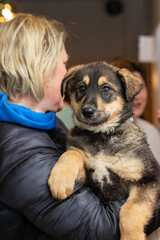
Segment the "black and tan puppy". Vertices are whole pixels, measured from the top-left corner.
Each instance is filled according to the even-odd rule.
[[[126,202],[122,207],[120,213],[120,222],[121,240],[145,240],[144,228],[152,216],[160,194],[160,168],[149,148],[144,134],[140,128],[128,120],[133,114],[133,102],[134,96],[138,94],[142,86],[140,80],[125,69],[120,69],[112,66],[104,62],[96,62],[90,64],[77,66],[70,69],[63,83],[64,87],[68,90],[71,97],[71,103],[74,113],[75,127],[69,132],[67,143],[67,150],[59,159],[52,171],[48,182],[52,193],[54,197],[62,200],[69,196],[73,191],[75,180],[78,179],[89,184],[102,201],[106,201],[118,199],[127,198]]]

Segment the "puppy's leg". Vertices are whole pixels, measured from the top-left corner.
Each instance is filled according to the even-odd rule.
[[[156,191],[151,187],[149,188],[133,187],[128,198],[126,202],[122,207],[120,213],[120,222],[121,240],[144,240],[146,239],[144,231],[144,228],[150,219],[153,213],[156,204],[157,198]]]
[[[61,200],[63,200],[68,197],[72,194],[74,188],[75,180],[78,179],[82,181],[85,177],[84,162],[83,157],[80,151],[74,150],[69,150],[62,154],[62,155],[52,169],[49,177],[48,182],[51,192],[54,198]]]

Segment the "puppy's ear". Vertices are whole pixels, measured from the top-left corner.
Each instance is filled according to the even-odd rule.
[[[143,85],[141,80],[130,72],[130,71],[124,68],[120,69],[117,72],[121,79],[124,85],[125,89],[126,99],[128,102],[132,101],[137,94],[141,91]]]
[[[65,77],[62,82],[61,89],[61,95],[63,96],[64,93],[67,88],[67,85],[69,81],[70,80],[74,78],[78,70],[79,70],[85,65],[79,65],[69,68],[65,76]]]

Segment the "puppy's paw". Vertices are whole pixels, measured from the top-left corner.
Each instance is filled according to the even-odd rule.
[[[65,199],[71,195],[73,191],[75,183],[75,181],[80,175],[79,180],[84,179],[85,175],[84,164],[83,157],[80,151],[74,150],[69,150],[64,153],[61,156],[58,161],[54,166],[51,171],[51,173],[48,182],[51,192],[54,198],[61,200]]]
[[[50,176],[48,180],[48,184],[50,188],[50,190],[54,198],[61,200],[63,200],[70,196],[73,192],[75,181],[76,178],[74,173],[73,173],[72,169],[68,168],[67,166],[63,166],[63,164],[56,163],[51,172]]]

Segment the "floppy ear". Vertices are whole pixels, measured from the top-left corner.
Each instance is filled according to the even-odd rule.
[[[117,72],[121,79],[124,85],[125,89],[126,99],[128,102],[132,101],[137,94],[141,91],[143,85],[141,80],[130,72],[130,71],[124,68],[120,69]]]
[[[69,81],[70,80],[74,78],[78,70],[79,70],[85,65],[81,64],[83,65],[79,65],[69,68],[65,76],[65,77],[62,82],[61,89],[61,95],[63,96],[64,93],[67,87],[67,85]]]

